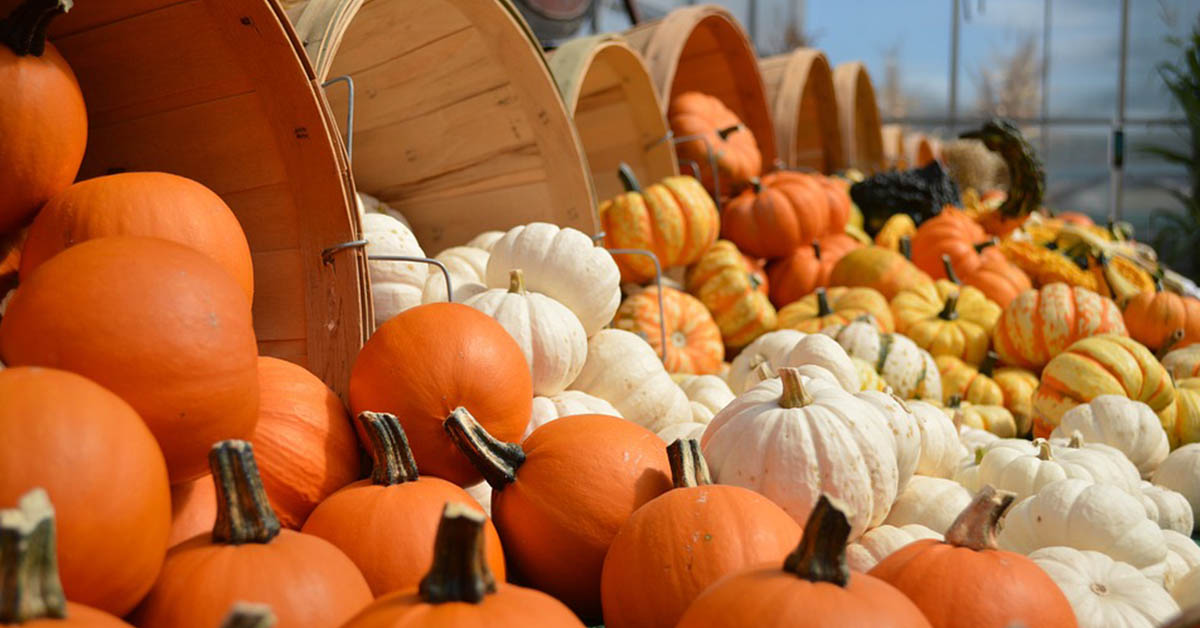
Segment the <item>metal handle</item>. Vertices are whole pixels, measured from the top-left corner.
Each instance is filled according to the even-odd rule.
[[[694,134],[696,135],[676,136],[671,136],[671,141],[677,146],[682,143],[693,141],[701,141],[705,144],[710,170],[712,172],[714,188],[710,192],[714,200],[718,207],[721,205],[720,198],[721,191],[719,170],[717,164],[717,156],[706,134]]]
[[[321,84],[322,88],[327,88],[336,83],[342,82],[346,83],[348,94],[346,124],[346,138],[345,142],[347,155],[347,165],[352,168],[355,107],[355,87],[353,79],[350,75],[343,75],[329,79]]]
[[[651,251],[642,249],[630,249],[606,248],[611,254],[620,255],[642,255],[650,258],[655,268],[655,282],[657,289],[657,297],[659,310],[660,348],[661,360],[665,363],[667,359],[667,347],[668,339],[666,334],[665,317],[663,302],[662,269],[656,254]],[[603,238],[606,234],[602,233],[595,237]]]
[[[453,301],[453,287],[452,280],[447,268],[443,262],[433,258],[397,255],[367,255],[367,261],[397,261],[429,264],[438,267],[443,275],[446,285],[448,301]],[[323,250],[320,255],[324,264],[332,264],[335,255],[343,251],[355,248],[361,248],[368,245],[369,241],[365,239],[359,239],[334,245]]]

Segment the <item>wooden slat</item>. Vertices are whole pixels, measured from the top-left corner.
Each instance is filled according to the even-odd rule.
[[[306,340],[308,329],[306,317],[304,265],[299,248],[270,252],[254,252],[252,256],[256,280],[253,310],[256,334],[259,341],[282,340]]]

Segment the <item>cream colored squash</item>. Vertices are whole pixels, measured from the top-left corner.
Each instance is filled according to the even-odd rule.
[[[736,395],[755,387],[762,380],[756,372],[760,364],[766,363],[773,372],[782,366],[784,358],[806,334],[796,330],[784,329],[765,333],[748,344],[732,361],[726,380],[732,392]]]
[[[367,262],[370,280],[376,327],[403,311],[421,304],[422,293],[428,272],[428,265],[422,263],[377,260]],[[368,242],[365,253],[369,256],[388,255],[426,257],[413,233],[393,217],[379,213],[368,213],[362,218],[363,236]]]
[[[954,481],[959,484],[969,492],[973,494],[978,492],[983,487],[979,477],[979,465],[973,464],[966,464],[959,469],[953,477]],[[978,453],[982,455],[984,449],[978,449]]]
[[[526,438],[536,429],[547,423],[562,417],[580,414],[601,414],[622,417],[621,413],[607,401],[580,391],[567,390],[551,396],[534,396],[530,422],[522,439]]]
[[[854,396],[873,404],[886,420],[896,444],[896,454],[899,477],[898,488],[902,491],[915,472],[920,459],[921,445],[921,434],[916,420],[907,404],[893,394],[876,391],[861,391]]]
[[[1177,380],[1200,376],[1200,342],[1183,348],[1171,351],[1164,356],[1161,361],[1173,378]]]
[[[966,450],[969,458],[973,459],[976,451],[983,449],[987,449],[990,445],[1000,440],[1000,437],[986,430],[966,425],[959,424],[958,427],[960,442]]]
[[[1181,447],[1170,453],[1153,475],[1152,482],[1157,485],[1173,490],[1183,495],[1191,505],[1194,522],[1200,521],[1200,443],[1192,443]]]
[[[943,534],[972,499],[972,494],[957,482],[948,479],[914,475],[905,489],[900,493],[885,520],[885,524],[896,526],[919,524],[937,532]]]
[[[450,274],[455,302],[463,302],[487,289],[483,282],[489,255],[487,251],[473,247],[461,246],[446,249],[436,255],[435,259],[443,263]],[[445,275],[436,267],[431,267],[423,289],[422,303],[443,302],[447,301]]]
[[[882,522],[896,495],[898,480],[894,441],[886,420],[872,405],[823,380],[802,378],[796,369],[784,367],[779,378],[771,378],[739,396],[713,419],[702,438],[703,450],[716,483],[746,487],[768,497],[803,525],[822,493],[842,501],[852,528],[851,539],[856,538],[868,529]]]
[[[1148,517],[1156,522],[1164,530],[1174,530],[1182,534],[1190,535],[1194,527],[1194,515],[1187,499],[1181,494],[1171,489],[1144,481],[1139,485],[1143,505],[1147,512]]]
[[[1200,548],[1190,536],[1179,533],[1173,530],[1163,529],[1163,535],[1167,548],[1167,558],[1161,563],[1141,570],[1149,578],[1158,582],[1168,591],[1172,590],[1177,582],[1200,564]]]
[[[569,387],[606,400],[616,408],[624,418],[656,432],[672,424],[690,422],[692,411],[685,393],[675,384],[650,345],[633,333],[614,329],[604,329],[587,340],[587,359],[578,377]]]
[[[1168,439],[1159,419],[1152,409],[1144,403],[1116,395],[1099,395],[1090,402],[1079,405],[1066,412],[1050,438],[1069,438],[1075,432],[1079,432],[1087,443],[1102,443],[1117,448],[1135,465],[1143,478],[1148,478],[1169,453]]]
[[[943,540],[943,535],[922,525],[912,524],[897,527],[892,525],[885,524],[868,531],[856,541],[846,546],[846,560],[850,569],[856,572],[865,573],[869,571],[882,560],[896,551],[915,541],[927,539]]]
[[[959,439],[957,430],[952,422],[939,408],[922,401],[911,401],[907,404],[917,423],[921,438],[921,451],[916,474],[941,478],[952,478],[967,454]]]
[[[1178,613],[1180,607],[1160,585],[1152,581],[1131,565],[1115,561],[1103,553],[1087,550],[1083,551],[1070,547],[1057,546],[1041,548],[1028,556],[1045,571],[1064,593],[1073,608],[1080,628],[1155,628]]]
[[[1189,572],[1175,583],[1171,591],[1172,596],[1181,608],[1191,608],[1200,605],[1200,567],[1195,567]]]
[[[1166,545],[1158,525],[1148,518],[1139,500],[1115,486],[1094,483],[1088,480],[1069,478],[1048,484],[1035,495],[1016,503],[1005,516],[998,542],[1002,549],[1028,554],[1042,547],[1063,546],[1102,552],[1114,559],[1128,563],[1140,569],[1164,561],[1167,555]]]
[[[782,366],[797,367],[811,365],[822,367],[834,375],[840,384],[847,392],[854,393],[861,391],[861,387],[857,371],[846,352],[836,341],[829,337],[819,334],[809,334],[799,340],[784,357]]]
[[[368,214],[383,214],[395,219],[411,231],[411,225],[405,216],[398,210],[383,202],[377,198],[363,192],[357,192],[356,205],[360,216],[360,220]]]
[[[546,295],[562,303],[578,316],[589,338],[610,322],[620,303],[619,271],[613,258],[605,249],[595,246],[589,236],[572,228],[562,228],[546,223],[535,223],[514,227],[496,242],[492,248],[486,272],[486,283],[489,288],[502,288],[508,286],[510,270],[524,269],[527,290]]]
[[[681,439],[685,440],[690,439],[701,439],[708,424],[694,421],[677,423],[667,426],[658,432],[657,434],[665,443],[669,444]]]
[[[941,401],[942,393],[940,374],[931,355],[919,347],[910,339],[900,334],[881,333],[875,325],[868,321],[854,321],[845,325],[833,325],[822,330],[821,334],[830,336],[838,342],[849,356],[861,359],[872,365],[897,395],[907,399],[917,398]]]
[[[1092,450],[1052,445],[1048,440],[1040,439],[1036,442],[1038,447],[1036,453],[1005,447],[994,448],[986,452],[979,464],[979,485],[989,484],[998,489],[1015,493],[1018,500],[1037,494],[1046,485],[1067,478],[1077,478],[1092,482],[1101,482],[1113,485],[1134,496],[1140,496],[1136,471],[1130,471],[1132,478],[1108,456]]]
[[[465,246],[482,249],[490,253],[495,243],[501,239],[506,232],[493,230],[482,232],[466,243]]]
[[[714,375],[698,375],[685,374],[674,378],[691,403],[693,410],[693,419],[705,423],[734,399],[734,395],[725,381]]]

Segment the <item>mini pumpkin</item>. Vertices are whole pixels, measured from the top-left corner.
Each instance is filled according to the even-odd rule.
[[[1164,366],[1176,380],[1200,376],[1200,346],[1193,345],[1186,348],[1171,350],[1161,360]]]
[[[1104,483],[1121,489],[1132,496],[1140,491],[1138,475],[1133,468],[1124,464],[1118,464],[1115,458],[1107,456],[1105,452],[1082,447],[1078,440],[1066,445],[1054,445],[1043,439],[1034,441],[1035,451],[1028,451],[1007,447],[994,447],[986,452],[979,464],[979,481],[983,484],[989,484],[999,489],[1013,492],[1018,500],[1038,494],[1044,487],[1056,481],[1067,478],[1076,478],[1095,483]]]
[[[874,243],[878,246],[892,250],[899,251],[901,238],[911,238],[917,233],[917,227],[912,217],[905,213],[896,213],[887,219],[874,238]]]
[[[845,350],[850,357],[857,357],[873,365],[876,370],[901,398],[908,399],[920,398],[940,401],[942,394],[940,375],[932,356],[904,335],[893,333],[882,333],[872,322],[859,319],[845,325],[836,325],[825,328],[821,333],[833,337]]]
[[[885,298],[875,290],[868,288],[842,288],[817,288],[815,292],[779,310],[779,328],[784,329],[794,329],[807,333],[815,333],[834,325],[844,325],[866,315],[870,315],[870,320],[883,332],[892,332],[895,328],[892,313]]]
[[[913,263],[933,279],[946,279],[947,274],[943,259],[949,258],[954,268],[965,276],[972,274],[982,262],[980,258],[989,238],[982,227],[960,209],[948,205],[936,216],[925,221],[919,226],[911,242]]]
[[[556,395],[548,397],[538,396],[533,399],[531,418],[522,439],[526,438],[536,429],[549,422],[565,416],[569,416],[577,414],[601,414],[622,417],[621,413],[608,401],[581,391],[569,390]]]
[[[847,546],[846,553],[847,563],[852,571],[866,573],[880,561],[906,545],[921,539],[943,540],[943,535],[919,524],[911,524],[900,526],[885,524],[869,531],[853,543]]]
[[[1169,435],[1171,440],[1176,446],[1183,444],[1200,441],[1200,377],[1193,377],[1176,381],[1177,407],[1177,413],[1173,433]]]
[[[726,203],[721,214],[722,237],[736,243],[740,249],[753,256],[771,259],[781,258],[791,254],[797,248],[832,234],[843,234],[850,214],[850,199],[845,185],[820,175],[786,171],[779,171],[751,181],[751,186]]]
[[[1046,365],[1051,358],[1061,353],[1077,340],[1100,334],[1112,334],[1127,335],[1125,324],[1115,303],[1089,290],[1060,283],[1053,283],[1036,290],[1030,290],[1023,293],[1006,306],[996,326],[993,340],[996,351],[1004,363],[1036,371]]]
[[[847,253],[834,267],[831,273],[829,282],[831,286],[868,287],[877,290],[887,299],[894,298],[900,291],[932,280],[900,253],[877,246],[867,246]]]
[[[1158,417],[1151,408],[1144,403],[1132,400],[1122,395],[1106,394],[1097,396],[1090,401],[1074,407],[1063,414],[1060,422],[1050,435],[1051,438],[1069,439],[1077,431],[1086,442],[1106,444],[1118,449],[1137,467],[1142,477],[1149,478],[1169,453],[1169,441]]]
[[[952,421],[941,409],[922,401],[910,401],[906,403],[917,423],[921,439],[921,451],[916,473],[931,477],[950,478],[967,454],[958,437],[958,431]]]
[[[376,328],[380,326],[398,314],[421,304],[426,281],[430,274],[429,267],[423,263],[378,259],[367,261]],[[425,258],[425,254],[415,236],[407,226],[393,216],[382,213],[368,213],[362,217],[363,236],[368,242],[365,253],[369,256],[401,256]]]
[[[732,110],[716,97],[702,92],[690,91],[677,94],[671,98],[667,114],[668,121],[675,136],[680,138],[700,136],[704,139],[692,139],[676,144],[676,151],[681,162],[690,160],[701,164],[702,180],[706,188],[713,191],[714,196],[721,197],[737,186],[759,175],[762,170],[762,157],[755,137]],[[715,189],[714,175],[710,167],[710,151],[715,157],[721,185],[720,191]]]
[[[1002,310],[980,292],[968,286],[959,286],[949,281],[940,280],[934,284],[922,284],[915,288],[903,291],[891,301],[891,308],[895,317],[897,331],[906,335],[934,356],[951,355],[972,364],[980,364],[986,355],[991,335]]]
[[[935,532],[939,537],[947,531],[959,515],[971,502],[972,493],[957,482],[939,477],[916,475],[905,489],[901,492],[885,520],[885,525],[899,526],[920,525]]]
[[[1183,495],[1192,506],[1194,522],[1200,521],[1200,443],[1191,443],[1180,447],[1171,452],[1163,462],[1156,470],[1152,478],[1154,484],[1173,490]]]
[[[726,378],[732,392],[736,395],[740,394],[754,387],[762,380],[756,372],[761,365],[766,364],[773,373],[783,366],[785,357],[806,334],[792,329],[781,329],[767,333],[757,338],[741,350],[734,359]]]
[[[739,348],[777,327],[777,312],[768,299],[768,281],[761,264],[742,254],[734,244],[727,240],[719,240],[686,272],[686,284],[688,292],[697,297],[711,313],[720,330],[724,343],[730,348]]]
[[[609,402],[628,420],[656,432],[670,425],[690,421],[692,414],[686,394],[673,382],[654,350],[643,340],[632,333],[616,329],[605,329],[592,336],[588,342],[588,356],[583,369],[570,387]]]
[[[1166,348],[1183,348],[1200,341],[1200,300],[1162,290],[1160,285],[1156,291],[1142,292],[1128,300],[1124,306],[1123,317],[1130,336],[1147,346],[1151,351],[1158,352]],[[1172,336],[1177,330],[1183,330],[1182,336]]]
[[[1017,436],[1020,428],[1013,414],[1005,406],[998,404],[976,404],[956,398],[952,398],[951,403],[946,406],[952,413],[951,418],[961,425],[988,431],[1001,438],[1012,438]]]
[[[1146,508],[1148,517],[1155,521],[1164,532],[1169,530],[1190,537],[1195,524],[1195,520],[1191,506],[1184,495],[1176,491],[1144,480],[1140,485],[1142,505]],[[1200,547],[1192,543],[1189,548],[1200,564]],[[1170,552],[1172,539],[1168,536],[1167,540]]]
[[[767,269],[770,280],[770,298],[777,307],[783,307],[829,284],[829,277],[835,264],[848,252],[861,247],[860,243],[843,233],[834,233],[812,241],[811,245],[802,245],[786,256],[772,262]]]
[[[1028,557],[1048,574],[1070,601],[1081,626],[1092,628],[1153,628],[1161,625],[1179,612],[1179,606],[1162,587],[1128,564],[1116,561],[1101,552],[1077,550],[1069,547],[1047,547],[1035,551]]]
[[[706,307],[694,297],[686,293],[667,287],[662,288],[661,297],[662,309],[659,308],[659,291],[651,286],[626,299],[618,309],[612,326],[634,333],[648,342],[658,355],[664,355],[661,323],[665,327],[666,345],[664,366],[670,373],[713,374],[719,372],[724,359],[724,348],[720,331]]]
[[[998,356],[993,352],[989,352],[977,369],[953,356],[939,356],[935,360],[941,376],[943,403],[948,405],[955,396],[966,402],[979,405],[1003,405],[1012,415],[1015,421],[1017,435],[1025,435],[1031,430],[1033,417],[1032,397],[1039,383],[1038,376],[1030,371],[1015,367],[994,368]]]
[[[470,246],[457,246],[445,249],[436,255],[435,259],[444,264],[451,278],[451,286],[454,292],[453,299],[447,297],[445,277],[440,271],[430,269],[422,291],[421,304],[445,301],[462,302],[486,290],[486,268],[490,255],[486,249]]]

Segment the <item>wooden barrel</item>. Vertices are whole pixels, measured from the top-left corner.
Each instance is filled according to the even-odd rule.
[[[938,150],[936,139],[921,133],[914,133],[905,137],[904,144],[904,154],[909,167],[923,167],[936,159]]]
[[[631,165],[639,180],[648,184],[679,173],[674,151],[666,139],[668,128],[658,96],[641,56],[617,37],[601,35],[572,40],[548,55],[549,64],[567,108],[573,117],[599,199],[609,199],[624,191],[616,174],[621,162]]]
[[[362,252],[345,250],[329,263],[322,262],[322,249],[357,237],[358,225],[348,173],[311,73],[278,5],[267,0],[140,0],[123,2],[77,2],[73,10],[53,23],[50,38],[75,70],[87,105],[90,129],[80,179],[124,171],[165,171],[193,178],[217,192],[235,212],[247,236],[253,256],[255,287],[253,316],[260,352],[304,365],[341,393],[346,394],[350,366],[366,338],[371,317]],[[0,0],[0,14],[8,14],[18,0]]]
[[[464,243],[483,230],[502,229],[537,220],[575,227],[591,234],[596,231],[595,201],[583,151],[540,48],[519,14],[506,0],[313,0],[291,15],[320,80],[344,75],[352,77],[356,88],[352,164],[356,187],[403,211],[427,254]],[[347,90],[339,85],[326,93],[339,126],[347,113]]]
[[[907,137],[901,124],[886,124],[881,127],[881,135],[883,143],[884,164],[888,169],[906,169],[910,167],[906,150]]]
[[[883,169],[885,162],[880,114],[873,85],[865,67],[861,62],[850,62],[839,65],[834,72],[834,82],[842,144],[847,166],[870,174]]]
[[[759,64],[774,124],[777,146],[782,161],[788,168],[809,168],[829,174],[844,168],[844,163],[831,68],[824,54],[819,49],[799,48],[791,52],[760,60]]]

